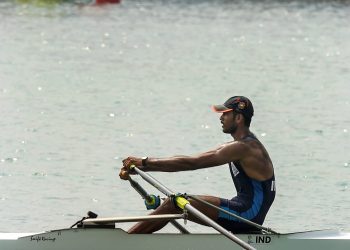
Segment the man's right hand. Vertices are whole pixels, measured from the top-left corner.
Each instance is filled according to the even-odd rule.
[[[120,171],[119,175],[121,179],[126,180],[128,180],[130,174],[136,174],[134,173],[136,172],[129,168],[132,166],[134,166],[138,167],[142,166],[142,158],[135,157],[131,156],[128,157],[121,162],[123,162],[123,166]]]

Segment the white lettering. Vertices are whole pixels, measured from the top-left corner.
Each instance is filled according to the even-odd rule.
[[[272,181],[271,184],[271,191],[276,191],[276,186],[275,181]]]
[[[230,165],[232,172],[235,178],[240,172],[239,171],[233,163],[230,163]]]

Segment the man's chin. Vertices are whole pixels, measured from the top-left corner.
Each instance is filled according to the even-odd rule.
[[[224,129],[222,129],[222,132],[226,134],[229,134],[230,132]]]
[[[222,132],[227,134],[231,134],[235,133],[236,129],[229,129],[225,128],[227,129],[223,128],[222,131]]]

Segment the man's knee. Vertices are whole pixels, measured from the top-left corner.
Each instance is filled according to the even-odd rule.
[[[159,208],[159,209],[164,210],[166,210],[168,212],[172,212],[176,213],[181,212],[181,208],[180,210],[175,204],[173,200],[174,199],[168,198],[166,198],[163,202]]]

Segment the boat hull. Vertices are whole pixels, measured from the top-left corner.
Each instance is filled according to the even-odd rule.
[[[0,234],[0,250],[7,250],[92,250],[153,250],[157,249],[168,250],[210,250],[217,249],[224,250],[243,249],[224,236],[219,234],[128,234],[120,228],[112,229],[80,228],[78,229],[66,229],[34,234]],[[289,250],[302,249],[330,249],[337,250],[350,249],[350,234],[346,233],[325,231],[314,231],[312,232],[307,232],[277,235],[247,234],[242,234],[236,235],[241,239],[257,249],[264,249],[268,250],[279,249]]]

